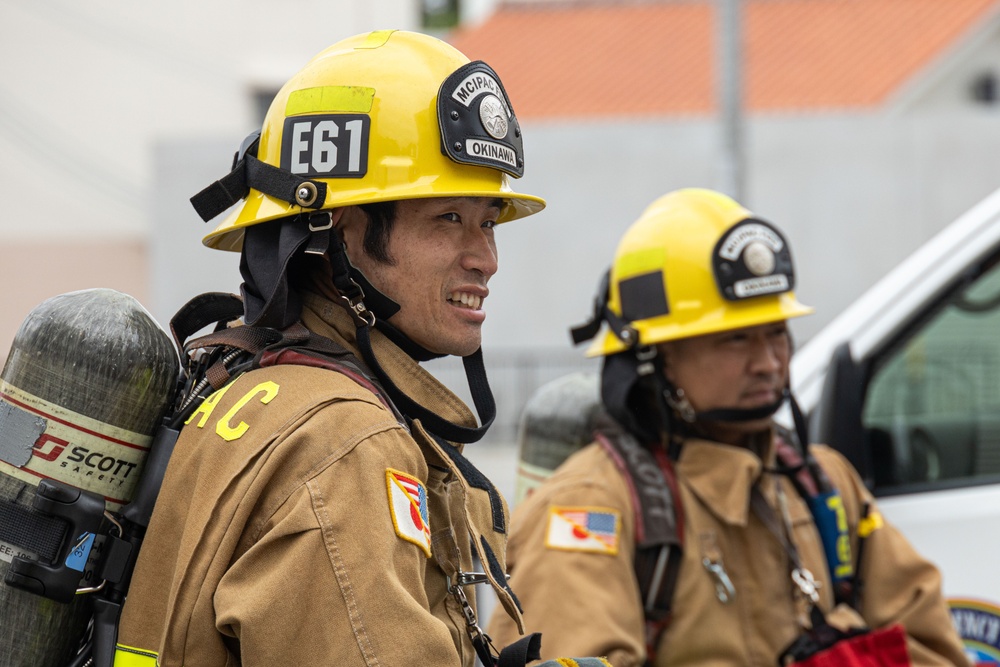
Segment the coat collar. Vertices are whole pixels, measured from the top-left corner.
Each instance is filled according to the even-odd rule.
[[[683,445],[677,467],[679,479],[719,520],[731,525],[744,527],[748,524],[750,493],[753,486],[761,476],[764,464],[759,456],[749,449],[698,439],[688,439]],[[764,459],[772,466],[774,457],[773,431],[765,435]]]
[[[443,418],[463,426],[476,427],[477,422],[469,407],[451,391],[424,369],[415,360],[378,330],[373,328],[371,335],[373,351],[382,367],[399,389],[416,402],[430,409]],[[360,359],[360,355],[353,320],[343,308],[324,297],[307,291],[303,296],[302,322],[309,329],[342,345],[350,350]]]

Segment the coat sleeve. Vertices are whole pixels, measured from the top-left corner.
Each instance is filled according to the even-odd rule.
[[[633,567],[634,535],[632,511],[623,485],[618,490],[608,476],[595,473],[591,475],[565,475],[552,479],[528,498],[514,512],[508,555],[511,586],[521,601],[526,632],[541,632],[541,656],[545,660],[569,656],[603,656],[615,667],[634,667],[642,664],[644,653],[644,628],[638,589]],[[559,549],[546,544],[553,508],[587,508],[597,512],[616,511],[621,526],[614,554]],[[497,614],[492,617],[487,630],[497,646],[505,646],[517,639],[517,630],[507,615]]]
[[[898,529],[883,519],[865,540],[859,565],[861,586],[859,611],[869,627],[882,628],[899,622],[906,630],[911,660],[914,666],[968,665],[960,639],[955,629],[941,589],[941,574],[935,566],[920,555]],[[869,503],[869,517],[881,517],[875,501],[849,463],[838,453],[826,447],[814,446],[814,450],[821,465],[843,497],[853,535],[857,535],[856,524],[864,503]],[[856,541],[854,554],[858,553]]]
[[[415,444],[402,429],[391,429],[368,435],[345,454],[298,484],[274,513],[262,519],[258,537],[232,562],[214,595],[218,631],[238,641],[242,667],[269,667],[275,665],[397,665],[410,664],[454,666],[471,663],[471,657],[461,655],[457,625],[434,614],[445,606],[444,576],[420,546],[397,535],[387,489],[386,469],[397,470],[427,483],[427,466]],[[299,429],[292,446],[312,446],[311,440],[332,440],[336,431],[320,417]],[[440,579],[440,586],[426,585],[427,580]]]

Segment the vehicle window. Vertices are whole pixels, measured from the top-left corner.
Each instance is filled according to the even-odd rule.
[[[995,265],[953,295],[902,344],[875,361],[875,369],[868,386],[862,418],[870,437],[876,490],[913,484],[954,486],[956,482],[975,483],[977,479],[1000,475],[1000,265]]]

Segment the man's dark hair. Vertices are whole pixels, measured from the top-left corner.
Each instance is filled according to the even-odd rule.
[[[389,253],[388,246],[390,235],[396,219],[396,201],[391,201],[359,205],[359,207],[368,218],[369,223],[366,229],[362,245],[365,252],[378,262],[391,265],[395,264],[395,259]]]

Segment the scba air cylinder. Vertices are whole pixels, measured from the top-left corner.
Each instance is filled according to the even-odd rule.
[[[603,412],[600,400],[599,376],[592,372],[578,372],[561,377],[542,386],[529,398],[523,410],[518,434],[519,456],[514,503],[518,504],[554,472],[565,459],[594,440],[594,431]]]
[[[106,509],[114,512],[131,500],[154,434],[169,405],[179,369],[175,348],[168,336],[134,297],[109,289],[87,289],[50,298],[32,310],[19,328],[0,378],[0,510],[15,505],[30,507],[38,481],[49,478],[104,496]],[[0,667],[62,667],[72,658],[91,614],[90,595],[79,595],[70,603],[57,602],[0,583]],[[5,576],[15,555],[38,561],[40,556],[23,546],[0,539],[0,576]],[[87,586],[92,575],[86,562],[75,563],[81,573],[81,586]]]

